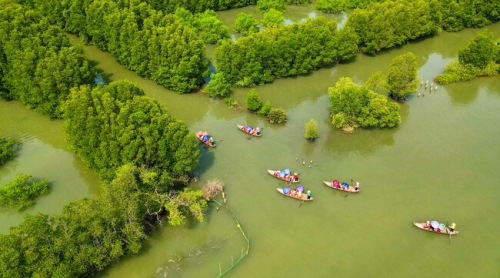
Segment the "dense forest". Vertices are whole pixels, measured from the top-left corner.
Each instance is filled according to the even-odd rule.
[[[92,84],[97,71],[84,56],[81,46],[71,46],[65,32],[76,34],[85,43],[92,44],[109,53],[118,61],[138,74],[179,93],[189,93],[202,87],[208,74],[209,61],[206,56],[205,43],[217,43],[214,63],[218,74],[209,85],[215,88],[221,82],[228,91],[231,86],[253,86],[284,77],[305,74],[320,68],[354,61],[358,52],[373,54],[418,39],[439,34],[442,30],[455,31],[470,27],[482,27],[500,19],[500,1],[405,0],[385,1],[317,1],[321,3],[338,5],[339,10],[353,8],[344,27],[339,29],[336,22],[320,17],[296,24],[255,29],[256,23],[250,20],[253,32],[242,31],[241,37],[234,41],[230,39],[228,29],[218,20],[214,11],[254,5],[262,11],[282,7],[288,4],[303,5],[311,1],[160,1],[125,1],[91,0],[60,1],[22,0],[17,4],[7,1],[0,1],[0,97],[9,100],[17,100],[47,117],[64,119],[66,134],[72,150],[82,158],[88,167],[98,173],[102,182],[101,193],[93,198],[80,199],[66,205],[60,215],[27,215],[23,223],[12,228],[9,235],[0,235],[0,272],[2,277],[69,277],[88,276],[119,260],[124,255],[138,252],[149,232],[165,215],[171,225],[179,225],[189,213],[201,221],[207,204],[200,191],[185,190],[192,170],[198,163],[200,155],[196,139],[183,122],[171,117],[161,104],[146,97],[141,89],[127,81],[117,81],[103,87]],[[393,59],[387,77],[377,72],[361,87],[349,79],[342,79],[329,90],[333,124],[338,127],[393,127],[401,121],[398,111],[399,106],[385,97],[387,93],[400,102],[414,90],[416,74],[416,56],[409,54]],[[490,34],[484,33],[471,42],[459,54],[460,63],[497,71],[500,58],[499,47]],[[259,99],[250,109],[258,113],[271,114],[279,121],[286,121],[286,111],[272,108],[268,102],[263,106]],[[13,155],[12,141],[2,141],[2,163]],[[454,81],[454,77],[443,77],[443,82]]]

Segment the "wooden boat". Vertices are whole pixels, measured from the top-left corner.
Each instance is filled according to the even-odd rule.
[[[312,197],[309,199],[307,199],[307,194],[303,192],[302,193],[302,198],[295,197],[291,195],[288,195],[284,193],[282,188],[277,188],[277,191],[283,195],[294,199],[305,201],[311,201],[315,199]]]
[[[334,189],[346,192],[357,193],[361,191],[359,190],[354,190],[356,189],[352,186],[349,186],[347,190],[345,189],[341,186],[338,188],[337,188],[333,186],[333,182],[329,181],[323,181],[327,186],[333,189]]]
[[[259,137],[262,135],[260,134],[251,134],[247,132],[245,128],[247,127],[242,125],[237,124],[238,129],[246,133],[247,134],[257,137]]]
[[[268,168],[268,173],[274,177],[287,182],[297,183],[301,181],[300,180],[296,180],[290,181],[285,178],[278,177],[280,176],[277,173],[280,171],[269,170]]]
[[[450,233],[450,231],[448,227],[447,227],[443,230],[435,231],[437,230],[432,230],[428,228],[425,228],[424,225],[427,222],[413,222],[414,225],[419,228],[423,230],[425,230],[431,232],[440,234],[444,234],[449,235],[449,234],[454,235],[460,233],[457,231],[456,230]]]
[[[204,142],[202,138],[204,134],[203,133],[205,132],[201,131],[197,131],[199,132],[195,132],[197,133],[195,134],[198,140],[205,145],[211,147],[216,147],[216,144],[215,143],[211,144],[208,140],[208,142]]]

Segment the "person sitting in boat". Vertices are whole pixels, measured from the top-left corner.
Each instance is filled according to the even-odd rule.
[[[455,223],[451,223],[448,228],[449,228],[450,233],[453,233],[454,232],[456,228],[456,224]]]
[[[202,137],[202,141],[207,144],[208,144],[209,140],[210,140],[210,136],[207,135],[209,134],[204,134]]]
[[[296,173],[294,173],[293,177],[293,181],[298,181],[298,174]]]
[[[285,178],[287,181],[291,181],[291,179],[290,174],[286,174],[285,177]]]
[[[258,126],[255,130],[255,133],[253,134],[260,135],[260,129]]]
[[[274,174],[274,176],[279,177],[280,173],[280,171],[275,171]]]
[[[252,130],[253,130],[252,126],[246,126],[245,128],[247,133],[252,134]]]
[[[430,229],[430,221],[426,221],[428,222],[424,222],[422,226],[423,226],[424,229]]]
[[[297,195],[297,191],[295,190],[291,190],[290,192],[290,196],[296,198]]]
[[[359,190],[359,186],[360,186],[359,182],[356,182],[356,184],[354,188],[355,191],[358,191]]]
[[[213,137],[210,137],[210,143],[212,146],[215,145],[215,142]]]
[[[340,186],[341,185],[337,182],[336,181],[335,179],[333,182],[332,180],[332,186],[335,188],[339,188]]]
[[[297,196],[298,199],[302,199],[302,191],[298,191]]]
[[[308,200],[311,198],[311,194],[312,195],[310,190],[308,190],[307,193],[307,198]]]

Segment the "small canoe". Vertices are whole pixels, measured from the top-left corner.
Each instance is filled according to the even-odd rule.
[[[443,230],[438,230],[440,231],[434,230],[429,229],[431,228],[425,228],[424,225],[427,222],[413,222],[414,225],[419,228],[423,230],[424,230],[435,233],[441,234],[445,234],[449,235],[450,233],[449,228],[447,227]],[[453,231],[452,233],[451,231],[451,235],[454,235],[460,233],[457,231]]]
[[[241,125],[237,124],[238,129],[246,133],[247,134],[257,137],[260,137],[261,136],[260,132],[259,134],[251,134],[247,132],[245,128],[246,126]]]
[[[268,173],[274,177],[287,182],[297,183],[301,181],[300,180],[296,180],[290,181],[285,178],[280,177],[278,174],[279,171],[269,170],[268,168]]]
[[[277,191],[283,195],[294,199],[305,201],[311,201],[315,199],[312,197],[309,199],[307,199],[307,194],[303,192],[302,193],[302,198],[300,198],[293,196],[290,194],[286,194],[284,193],[282,188],[277,188]]]
[[[216,147],[216,144],[215,143],[211,144],[208,140],[208,142],[204,142],[202,138],[205,132],[201,131],[197,131],[199,132],[195,132],[197,133],[195,134],[198,140],[205,145],[211,147]]]
[[[334,189],[346,192],[357,193],[361,191],[359,190],[354,190],[356,189],[352,186],[349,186],[348,189],[344,189],[340,184],[340,187],[337,188],[333,186],[333,182],[329,181],[323,181],[327,186],[333,189]]]

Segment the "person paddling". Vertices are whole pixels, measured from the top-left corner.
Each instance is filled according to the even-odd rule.
[[[308,200],[311,198],[311,194],[312,195],[310,190],[308,190],[307,193],[307,198]]]

